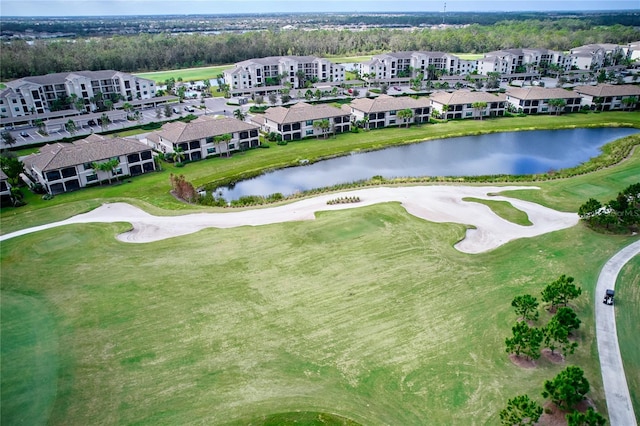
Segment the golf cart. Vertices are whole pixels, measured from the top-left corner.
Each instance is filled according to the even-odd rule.
[[[614,290],[610,289],[607,289],[605,295],[603,302],[604,304],[613,305],[614,299]]]

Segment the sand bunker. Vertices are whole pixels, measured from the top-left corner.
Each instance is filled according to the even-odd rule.
[[[534,187],[413,186],[409,187],[378,187],[338,193],[327,194],[276,207],[218,213],[202,213],[177,216],[153,216],[134,206],[124,203],[108,203],[88,213],[78,215],[66,220],[23,230],[0,236],[0,241],[48,228],[77,223],[99,223],[128,222],[132,224],[132,230],[116,237],[121,241],[133,243],[146,243],[193,233],[208,227],[225,228],[241,226],[256,226],[290,221],[313,220],[316,212],[354,208],[385,202],[399,202],[411,214],[429,221],[458,223],[470,226],[464,239],[454,246],[460,251],[473,254],[492,250],[514,239],[532,237],[574,226],[579,220],[577,214],[559,212],[534,203],[501,196],[490,196],[491,193],[520,189],[538,189]],[[483,204],[462,201],[466,197],[471,197],[510,202],[514,207],[527,213],[533,226],[521,226],[502,219]],[[359,197],[360,203],[328,205],[326,201],[344,196]]]

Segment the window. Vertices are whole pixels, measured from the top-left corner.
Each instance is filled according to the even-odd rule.
[[[389,110],[389,115],[394,116],[396,115],[397,111],[395,110],[391,110],[390,112]]]
[[[215,147],[209,147],[211,148],[207,148],[207,154],[213,154],[217,151],[215,151]]]
[[[95,174],[88,175],[86,178],[87,182],[90,182],[97,181],[98,178],[96,174],[94,173]]]
[[[236,144],[233,143],[229,144],[229,149],[235,149],[235,145]]]
[[[307,136],[315,134],[314,133],[314,131],[312,130],[306,130],[306,134]]]
[[[313,125],[313,120],[307,120],[306,123],[307,126],[309,126]]]

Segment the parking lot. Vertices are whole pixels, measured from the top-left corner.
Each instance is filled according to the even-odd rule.
[[[159,107],[159,113],[153,108],[141,110],[141,117],[138,121],[122,120],[115,120],[103,127],[97,120],[89,120],[88,124],[80,128],[73,134],[62,128],[49,131],[47,135],[40,134],[37,127],[31,126],[21,126],[9,129],[16,142],[12,147],[16,147],[58,141],[62,139],[107,131],[122,130],[142,124],[167,121],[190,114],[197,115],[232,115],[233,110],[240,108],[227,105],[227,99],[221,98],[211,98],[205,100],[205,109],[201,108],[201,100],[187,100],[182,103],[171,105],[172,115],[165,118],[164,106]],[[2,140],[2,148],[7,147],[6,143]],[[243,109],[249,108],[245,105]]]

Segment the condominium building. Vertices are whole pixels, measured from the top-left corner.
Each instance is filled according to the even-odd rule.
[[[274,132],[281,135],[284,140],[294,140],[323,135],[325,136],[330,133],[340,133],[349,131],[351,118],[350,112],[326,104],[312,105],[302,102],[300,102],[289,108],[279,107],[268,108],[265,112],[263,124],[263,129],[268,132]],[[317,122],[327,120],[329,125],[329,129],[323,129],[316,127]]]
[[[509,88],[506,93],[506,100],[515,110],[527,114],[532,114],[558,112],[576,112],[580,110],[581,98],[580,94],[560,88],[526,87],[528,88]],[[561,99],[566,104],[562,107],[562,111],[557,111],[551,100]]]
[[[613,44],[590,44],[577,47],[570,50],[570,55],[572,59],[572,66],[578,69],[585,70],[597,70],[605,66],[614,65],[618,65],[624,57],[631,57],[633,53],[632,48],[624,49],[624,46]]]
[[[36,182],[40,183],[49,194],[56,194],[66,192],[120,177],[140,175],[155,170],[155,165],[151,148],[136,140],[120,138],[109,138],[92,133],[89,137],[70,143],[62,143],[48,144],[40,148],[39,152],[30,155],[24,158],[25,171]],[[104,163],[111,160],[118,160],[112,171],[98,170],[94,167],[96,163]]]
[[[147,137],[147,143],[155,149],[167,154],[173,153],[180,149],[186,160],[192,161],[223,154],[227,155],[234,151],[244,150],[259,146],[259,126],[229,117],[216,118],[211,116],[201,116],[188,123],[178,121],[164,124],[161,130],[150,133]],[[228,136],[226,138],[220,137],[224,135]]]
[[[424,75],[424,79],[434,79],[439,75],[467,74],[476,70],[476,65],[475,61],[463,60],[454,55],[441,52],[409,51],[403,52],[395,52],[373,56],[371,60],[358,64],[359,71],[363,79],[368,80],[387,80],[404,77],[414,77],[421,73]]]
[[[432,112],[444,119],[456,119],[475,118],[503,116],[505,111],[506,99],[504,94],[495,94],[478,91],[458,90],[453,92],[447,92],[443,91],[434,93],[430,96]]]
[[[370,129],[381,128],[389,126],[395,126],[412,123],[424,123],[429,121],[430,113],[430,100],[426,98],[415,99],[410,97],[394,97],[386,95],[381,95],[375,98],[362,98],[354,99],[350,105],[352,116],[356,122],[361,121],[365,121],[365,127]],[[398,116],[398,112],[407,109],[411,110],[413,116],[406,118],[402,118]]]
[[[0,92],[0,116],[5,117],[20,117],[32,114],[44,114],[58,110],[73,109],[83,112],[92,112],[100,105],[108,101],[114,102],[120,100],[131,101],[137,99],[149,99],[156,95],[155,81],[112,70],[101,71],[82,71],[50,74],[39,76],[26,77],[5,83],[7,88]]]
[[[570,69],[572,62],[571,57],[560,52],[546,49],[533,49],[526,48],[522,49],[508,49],[490,52],[486,53],[483,58],[477,60],[477,70],[479,74],[486,75],[490,72],[497,72],[503,74],[512,74],[520,72],[526,72],[537,71],[547,66],[554,65],[565,71]]]
[[[318,82],[345,81],[345,69],[343,65],[333,63],[327,59],[310,56],[278,56],[252,59],[236,63],[233,69],[224,71],[225,82],[231,90],[258,87],[281,85],[289,83],[295,88],[303,88],[307,81]]]
[[[582,105],[594,109],[603,111],[616,110],[636,110],[640,105],[640,86],[634,85],[620,85],[600,84],[595,86],[578,86],[573,90],[580,95]]]

